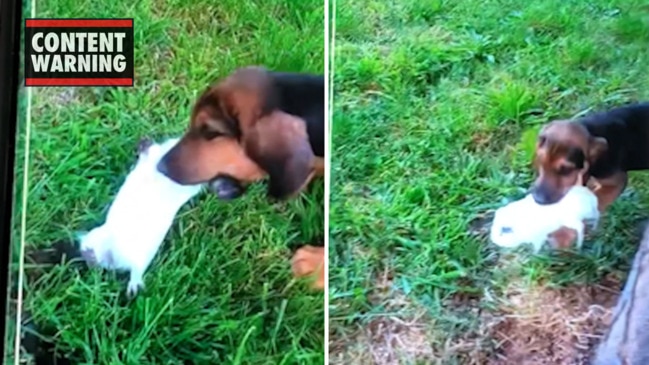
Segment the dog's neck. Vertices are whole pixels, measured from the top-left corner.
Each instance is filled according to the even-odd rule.
[[[319,157],[324,157],[325,111],[325,100],[324,79],[323,75],[300,73],[288,73],[274,72],[270,74],[274,77],[273,88],[273,92],[277,93],[277,97],[276,101],[280,110],[298,117],[305,121],[309,138],[314,154]]]
[[[620,171],[637,171],[649,169],[649,103],[634,104],[617,108],[604,112],[595,113],[578,119],[577,122],[583,125],[592,136],[602,137],[607,140],[608,148],[593,164],[590,171],[592,176],[599,178],[608,177]]]

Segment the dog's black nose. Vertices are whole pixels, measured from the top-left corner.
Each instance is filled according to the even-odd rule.
[[[235,199],[239,197],[245,192],[245,188],[235,179],[228,176],[219,176],[214,179],[208,183],[209,190],[216,194],[219,199],[226,200],[231,200]]]

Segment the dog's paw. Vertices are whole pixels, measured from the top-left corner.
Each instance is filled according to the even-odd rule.
[[[324,273],[324,259],[325,261],[324,247],[316,247],[307,245],[297,250],[294,255],[292,261],[292,270],[295,277],[302,277],[313,276],[315,280],[313,281],[312,286],[315,289],[323,289],[325,284]]]
[[[587,180],[586,185],[592,192],[596,192],[600,190],[602,187],[602,186],[596,179],[591,177]]]
[[[140,280],[133,280],[133,279],[129,281],[127,288],[127,297],[130,299],[134,298],[140,291],[144,289],[144,285],[142,281]]]

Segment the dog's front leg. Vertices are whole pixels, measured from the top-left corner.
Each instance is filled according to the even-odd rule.
[[[579,233],[574,229],[566,226],[562,226],[557,230],[549,234],[548,238],[552,247],[556,249],[565,249],[571,246],[574,241],[578,239]]]
[[[628,175],[625,171],[620,171],[609,177],[602,179],[597,179],[597,183],[596,187],[593,191],[597,197],[598,201],[598,209],[601,214],[622,194],[627,185],[628,179]]]
[[[295,252],[292,261],[292,266],[293,272],[296,277],[305,277],[310,276],[314,278],[312,285],[313,288],[321,290],[324,289],[325,283],[324,273],[325,267],[325,254],[324,247],[316,247],[307,245],[302,247]]]

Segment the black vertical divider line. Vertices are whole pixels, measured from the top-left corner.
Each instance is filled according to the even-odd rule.
[[[9,263],[12,232],[12,222],[14,202],[14,170],[16,150],[16,139],[18,108],[18,96],[20,61],[21,35],[23,2],[19,0],[0,0],[0,277],[1,283],[0,290],[4,291],[0,304],[0,313],[7,314],[9,279],[10,270]],[[8,350],[4,346],[9,342],[6,338],[7,320],[0,326],[2,353],[4,358]]]

